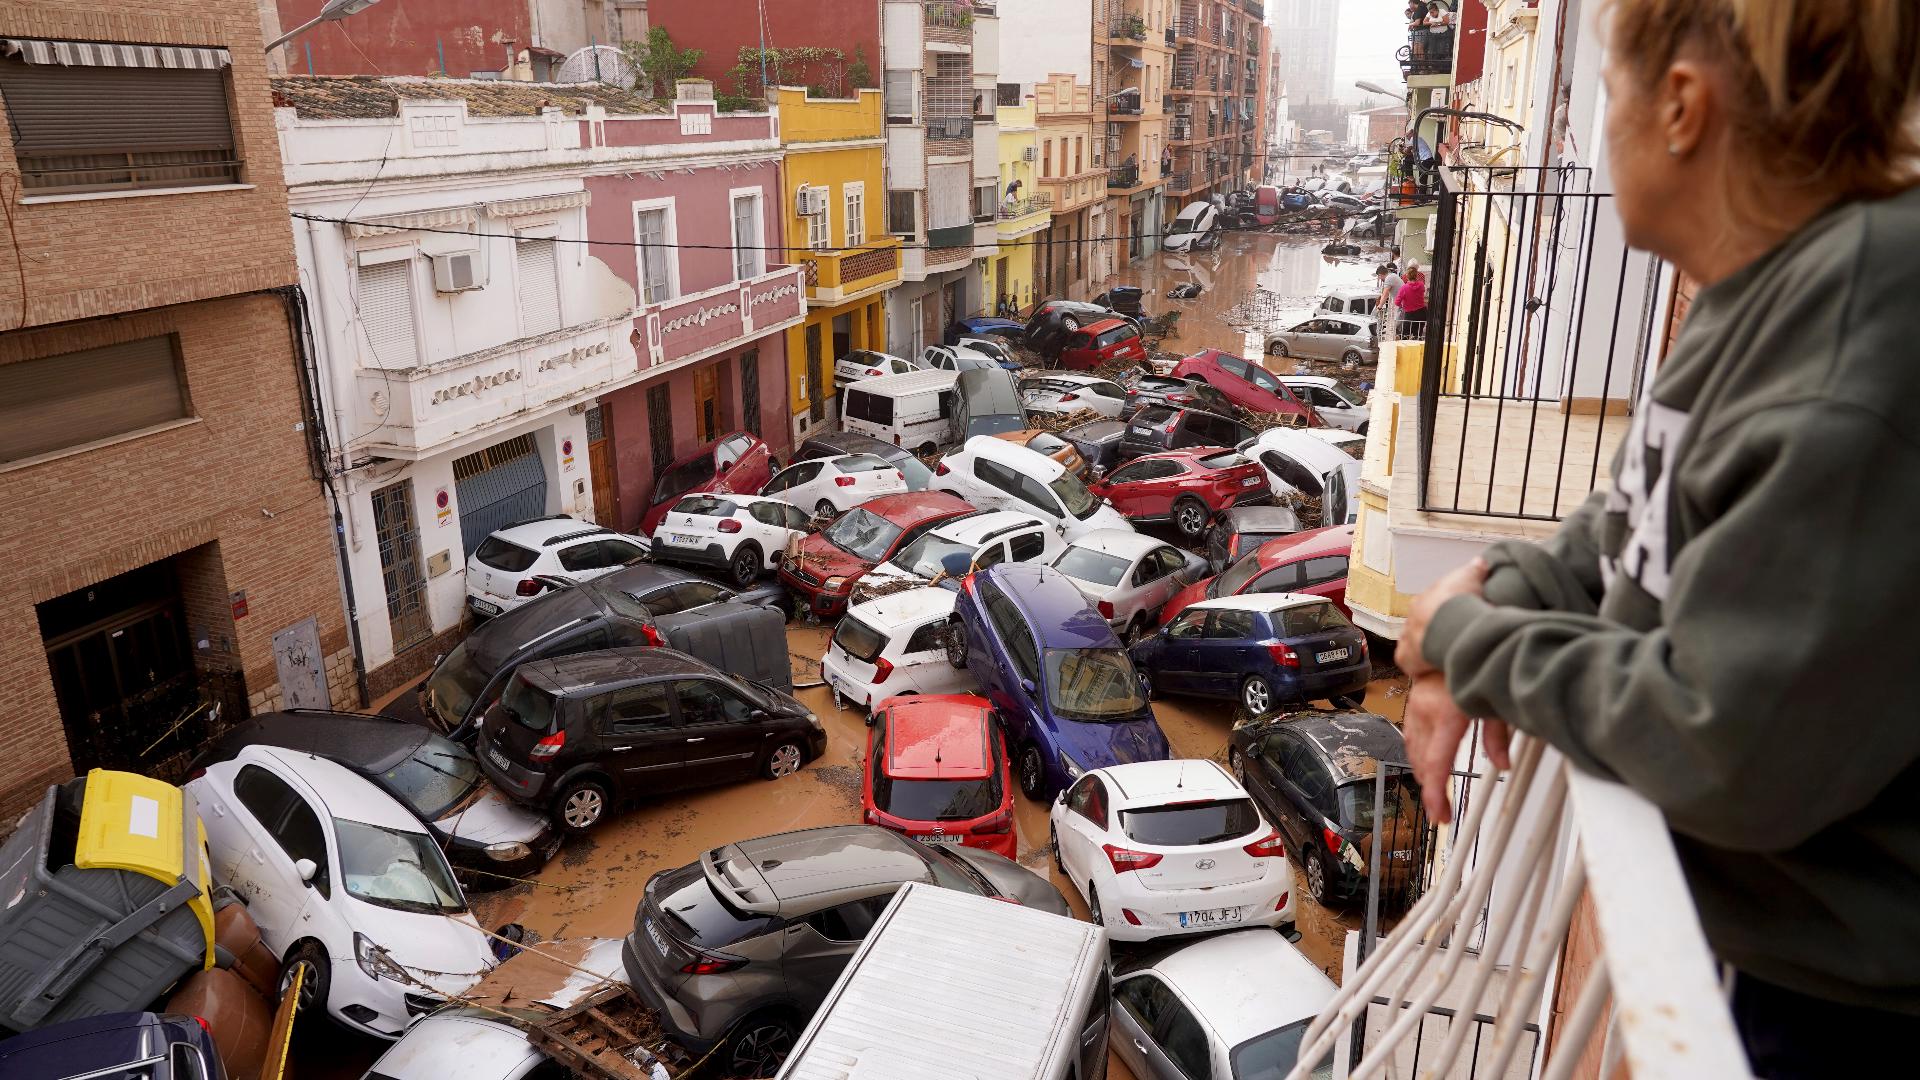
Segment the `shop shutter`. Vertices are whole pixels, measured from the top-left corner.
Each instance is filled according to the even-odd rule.
[[[419,365],[413,302],[412,260],[400,260],[361,266],[358,271],[358,308],[370,361],[364,366],[387,369],[406,369]]]
[[[521,239],[516,242],[517,272],[520,308],[524,335],[531,336],[549,332],[562,326],[557,277],[556,244],[552,239]]]
[[[149,427],[189,415],[173,336],[168,335],[0,365],[0,462],[11,462]]]
[[[546,514],[546,473],[532,435],[523,435],[454,460],[453,467],[464,551],[471,554],[493,531]]]

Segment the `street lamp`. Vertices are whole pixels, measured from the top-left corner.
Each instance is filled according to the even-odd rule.
[[[356,14],[375,4],[379,0],[326,0],[319,13],[315,18],[285,34],[265,46],[265,51],[270,53],[275,49],[323,22],[339,21]]]
[[[1369,81],[1359,80],[1353,85],[1364,91],[1389,97],[1404,98],[1404,91],[1398,92],[1389,90]]]

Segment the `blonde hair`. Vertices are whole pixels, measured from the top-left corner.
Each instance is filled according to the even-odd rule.
[[[1780,182],[1850,198],[1878,198],[1898,192],[1920,181],[1920,131],[1916,126],[1916,103],[1920,101],[1920,4],[1912,0],[1606,0],[1612,16],[1609,45],[1648,86],[1679,56],[1686,52],[1717,67],[1729,81],[1731,137],[1765,156],[1765,165],[1731,178],[1737,208],[1764,215],[1768,184]]]

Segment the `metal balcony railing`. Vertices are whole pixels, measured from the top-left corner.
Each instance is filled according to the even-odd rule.
[[[1442,75],[1452,73],[1453,59],[1451,48],[1452,37],[1448,34],[1444,50],[1440,48],[1424,30],[1412,31],[1410,44],[1398,50],[1397,58],[1404,77],[1424,75]]]
[[[971,139],[974,120],[969,116],[929,117],[925,122],[927,138],[964,139]]]
[[[1139,185],[1139,169],[1137,165],[1120,165],[1110,167],[1107,176],[1107,187],[1112,188],[1129,188]]]
[[[1113,115],[1138,116],[1144,113],[1140,89],[1136,88],[1123,88],[1117,95],[1108,101],[1108,112]]]
[[[1192,175],[1190,171],[1171,172],[1167,177],[1167,188],[1169,192],[1182,193],[1190,191]]]
[[[1052,209],[1053,203],[1052,196],[1043,194],[1030,196],[1012,201],[1003,201],[998,208],[997,216],[1001,220],[1011,220]]]
[[[1176,123],[1170,126],[1169,136],[1170,141],[1179,142],[1191,141],[1194,127],[1189,123]]]

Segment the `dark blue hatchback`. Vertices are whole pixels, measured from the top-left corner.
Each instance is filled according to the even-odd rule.
[[[1009,562],[970,574],[963,581],[953,613],[960,632],[948,634],[949,662],[969,669],[1002,719],[1021,788],[1030,798],[1045,801],[1086,771],[1118,764],[1171,758],[1168,742],[1153,716],[1144,687],[1125,650],[1107,622],[1064,575],[1047,566]]]
[[[72,1077],[140,1077],[149,1080],[225,1080],[226,1072],[204,1020],[183,1015],[129,1012],[104,1014],[54,1025],[0,1041],[0,1076],[12,1080],[61,1080]]]
[[[1253,715],[1265,714],[1282,705],[1325,699],[1343,707],[1359,707],[1371,674],[1364,633],[1348,621],[1330,600],[1311,594],[1265,593],[1236,595],[1194,603],[1157,632],[1133,645],[1132,656],[1153,690],[1237,700]]]

